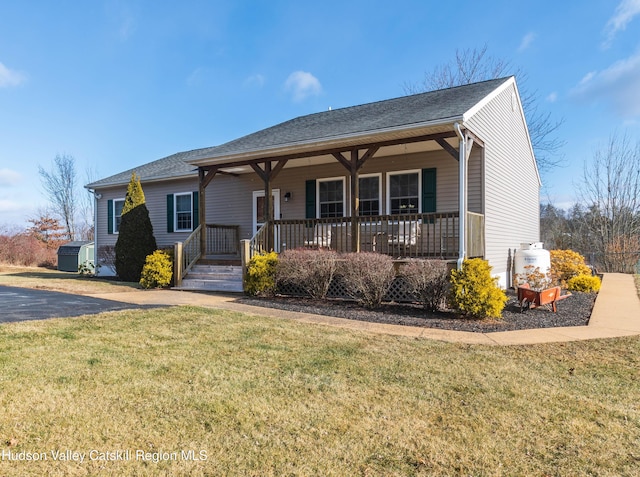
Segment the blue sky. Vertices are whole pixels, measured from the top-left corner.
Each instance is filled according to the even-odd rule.
[[[456,49],[488,47],[488,55],[508,61],[529,76],[524,87],[537,93],[540,108],[564,123],[557,134],[566,142],[561,151],[565,166],[543,176],[542,199],[565,208],[577,198],[573,185],[581,177],[584,161],[615,132],[625,131],[634,139],[640,138],[640,0],[594,0],[584,1],[510,0],[460,1],[453,4],[428,0],[302,2],[298,1],[211,1],[185,0],[177,2],[106,0],[29,0],[22,1],[0,0],[0,229],[22,225],[45,205],[37,166],[49,169],[56,154],[73,155],[83,184],[88,170],[95,180],[180,151],[216,145],[300,115],[405,95],[404,84],[420,82],[426,72],[454,58]]]

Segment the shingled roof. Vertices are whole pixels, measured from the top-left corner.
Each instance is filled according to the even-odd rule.
[[[91,189],[126,184],[130,181],[133,172],[140,176],[142,181],[155,181],[179,178],[197,177],[197,168],[185,161],[194,152],[191,151],[177,153],[128,170],[86,185],[85,187]]]
[[[462,120],[465,114],[500,86],[513,77],[492,80],[365,104],[306,115],[270,127],[217,146],[178,153],[90,184],[85,187],[94,188],[127,183],[133,170],[140,175],[142,181],[194,176],[197,172],[194,164],[200,164],[210,159],[214,162],[283,147],[294,147],[301,144],[307,145],[333,139],[351,137],[428,124],[444,124]]]
[[[480,102],[493,91],[512,77],[507,77],[492,80],[370,103],[312,114],[293,119],[215,147],[192,151],[188,160],[193,164],[203,160],[234,156],[276,148],[323,141],[333,138],[341,138],[379,132],[396,128],[408,128],[415,125],[462,120],[464,114]]]

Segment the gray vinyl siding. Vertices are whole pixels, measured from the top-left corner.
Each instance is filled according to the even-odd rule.
[[[484,192],[486,257],[493,267],[493,274],[501,276],[501,280],[506,279],[502,284],[507,285],[509,280],[507,272],[509,257],[513,257],[514,250],[524,242],[534,242],[539,240],[539,181],[534,158],[532,154],[522,111],[519,102],[513,112],[512,105],[512,94],[516,92],[514,87],[510,86],[500,93],[464,124],[485,141],[484,160]]]
[[[146,202],[153,228],[155,238],[159,247],[169,247],[178,241],[182,241],[189,236],[189,232],[167,233],[167,213],[166,196],[169,194],[198,191],[198,181],[195,176],[193,179],[167,181],[147,183],[142,182],[142,186],[145,196]],[[98,190],[102,196],[97,202],[97,223],[96,248],[107,245],[114,246],[119,235],[108,233],[108,206],[109,200],[121,199],[125,198],[127,186],[124,186]]]

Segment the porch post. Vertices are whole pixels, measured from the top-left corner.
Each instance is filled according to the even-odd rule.
[[[201,256],[205,257],[207,252],[206,221],[206,196],[205,173],[203,169],[199,168],[199,185],[198,204],[199,208],[198,221],[201,227],[200,238],[200,246]]]
[[[358,149],[351,151],[350,177],[351,179],[350,189],[351,215],[351,251],[356,253],[360,252],[360,230],[358,218],[359,212],[359,195],[358,160]]]
[[[271,161],[265,161],[265,175],[264,184],[265,188],[264,205],[264,212],[267,226],[266,235],[267,240],[266,245],[267,251],[270,252],[274,250],[274,229],[273,225],[274,213],[274,206],[272,198],[272,192],[271,175],[272,165]]]

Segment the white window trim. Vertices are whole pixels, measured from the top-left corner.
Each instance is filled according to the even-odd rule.
[[[346,176],[340,176],[338,177],[334,177],[318,179],[316,181],[316,218],[320,218],[320,213],[321,207],[319,194],[320,184],[322,182],[338,181],[342,181],[343,195],[343,213],[342,217],[347,217],[347,212],[348,206],[346,192]]]
[[[120,198],[116,199],[112,199],[112,219],[113,221],[112,226],[113,234],[117,235],[118,233],[119,235],[119,227],[117,227],[116,204],[116,202],[122,202],[124,207],[124,203],[126,199],[127,198]],[[122,217],[121,214],[120,217]]]
[[[185,192],[174,193],[174,212],[173,216],[174,226],[174,232],[189,232],[193,231],[194,218],[193,203],[193,191],[189,191]],[[191,224],[191,228],[187,228],[183,229],[178,228],[178,213],[177,196],[185,196],[190,195],[190,204]]]
[[[421,169],[414,169],[410,170],[396,171],[391,172],[387,172],[386,179],[386,213],[391,215],[390,180],[391,176],[397,175],[401,175],[410,174],[414,173],[418,175],[418,213],[422,213],[422,173]]]
[[[380,207],[380,211],[379,209],[377,216],[383,214],[382,208],[383,204],[383,200],[382,197],[383,193],[382,186],[382,173],[370,173],[368,174],[362,174],[358,175],[358,179],[362,178],[377,177],[378,177],[378,185],[379,190],[378,199]]]

